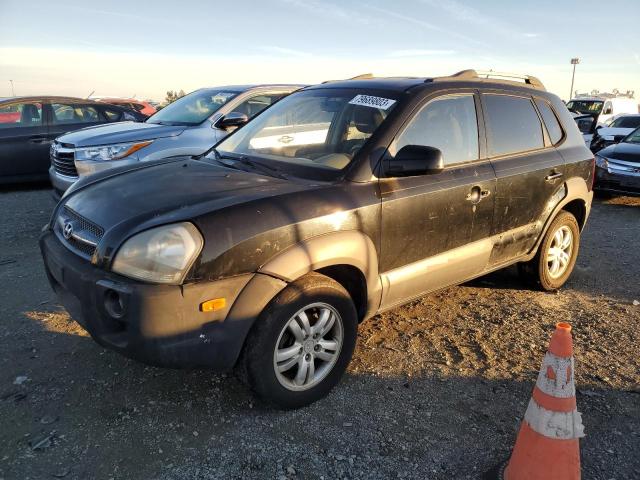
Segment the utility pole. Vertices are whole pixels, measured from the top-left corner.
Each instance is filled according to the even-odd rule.
[[[568,100],[571,100],[573,93],[574,81],[575,75],[576,65],[580,63],[580,59],[578,58],[573,58],[571,59],[571,63],[573,66],[573,70],[572,77],[570,94]]]
[[[13,97],[15,97],[14,87],[13,82],[13,80],[9,80],[10,84],[11,84],[12,96]]]

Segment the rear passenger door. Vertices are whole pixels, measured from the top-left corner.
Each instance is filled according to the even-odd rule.
[[[492,223],[495,176],[490,162],[484,157],[484,133],[478,125],[479,112],[477,95],[470,91],[466,93],[444,94],[430,100],[409,119],[389,148],[391,158],[405,145],[419,145],[435,147],[442,151],[445,168],[441,173],[381,179],[380,184],[382,198],[381,243],[380,268],[384,287],[383,306],[389,307],[437,288],[462,281],[482,271],[486,267],[491,249],[490,235]]]
[[[497,235],[495,248],[492,253],[491,264],[496,265],[507,262],[529,251],[533,246],[552,207],[561,199],[556,194],[563,187],[564,161],[554,147],[564,136],[563,132],[550,104],[545,99],[535,99],[531,96],[495,91],[481,94],[487,137],[487,150],[497,177],[493,234]],[[543,115],[550,128],[545,128],[541,120]]]

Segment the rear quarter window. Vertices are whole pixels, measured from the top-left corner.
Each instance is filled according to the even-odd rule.
[[[536,99],[535,101],[542,117],[551,141],[553,145],[557,144],[563,137],[564,133],[560,124],[556,116],[549,103],[540,99]]]
[[[489,155],[493,157],[544,148],[544,143],[541,122],[530,98],[499,94],[482,94],[485,112],[486,122],[489,138]]]

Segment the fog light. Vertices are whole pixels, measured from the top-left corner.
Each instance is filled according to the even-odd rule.
[[[117,319],[121,318],[124,315],[125,311],[124,303],[122,297],[119,292],[111,289],[105,290],[105,296],[104,300],[105,308],[108,314],[114,318]]]

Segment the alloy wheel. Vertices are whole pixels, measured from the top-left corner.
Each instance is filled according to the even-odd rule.
[[[331,305],[324,303],[314,303],[302,308],[289,319],[279,335],[273,357],[273,364],[277,378],[281,385],[290,390],[297,391],[306,390],[315,386],[325,378],[334,366],[339,357],[343,342],[344,334],[343,322],[341,316]]]
[[[573,248],[573,234],[571,230],[567,225],[562,225],[555,233],[548,249],[546,259],[546,263],[549,276],[554,279],[561,277],[566,271],[570,262]]]

